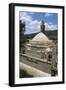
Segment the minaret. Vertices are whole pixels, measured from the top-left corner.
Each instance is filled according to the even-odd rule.
[[[43,20],[41,22],[40,28],[41,30],[40,31],[44,33],[45,33],[45,24]]]

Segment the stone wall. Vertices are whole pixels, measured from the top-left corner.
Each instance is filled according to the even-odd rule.
[[[42,59],[31,58],[27,56],[22,56],[21,54],[20,58],[20,62],[22,62],[28,65],[38,69],[44,72],[51,74],[51,63],[50,62],[42,61],[40,60]]]

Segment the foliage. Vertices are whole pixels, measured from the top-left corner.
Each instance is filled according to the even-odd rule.
[[[33,77],[33,76],[29,74],[24,70],[21,70],[20,68],[20,75],[19,73],[20,77],[20,78],[24,78],[27,77],[25,78],[29,77]]]

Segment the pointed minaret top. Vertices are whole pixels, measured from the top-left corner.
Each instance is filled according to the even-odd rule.
[[[45,24],[43,19],[41,22],[40,28],[41,30],[40,31],[44,33],[45,33]]]

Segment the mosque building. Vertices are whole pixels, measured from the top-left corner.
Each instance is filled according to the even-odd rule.
[[[29,42],[25,44],[25,53],[23,53],[21,54],[23,58],[24,59],[30,61],[32,64],[33,62],[32,66],[38,69],[39,69],[44,72],[49,74],[51,76],[56,76],[57,72],[57,59],[56,50],[56,46],[53,42],[53,41],[48,38],[45,34],[45,24],[43,20],[41,22],[40,28],[40,32],[30,40],[29,41]]]

